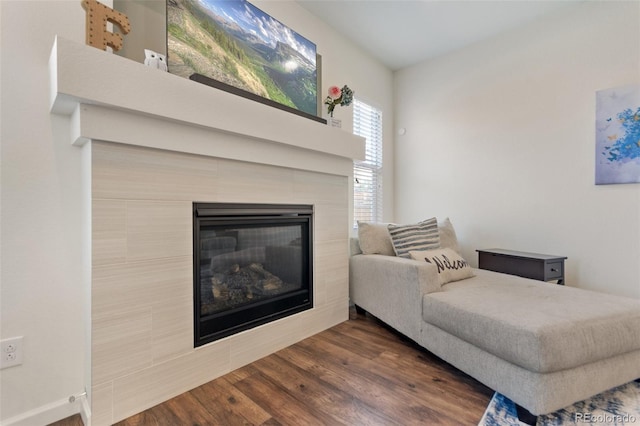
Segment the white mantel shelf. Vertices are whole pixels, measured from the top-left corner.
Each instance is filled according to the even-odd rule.
[[[80,145],[91,139],[95,139],[152,146],[142,138],[140,144],[133,141],[136,132],[125,134],[122,128],[127,122],[146,123],[147,128],[140,128],[138,134],[155,129],[164,136],[154,147],[179,151],[208,154],[201,146],[212,131],[230,136],[239,136],[274,147],[278,145],[315,152],[325,156],[362,160],[365,154],[365,140],[348,132],[217,89],[174,75],[149,68],[139,63],[83,44],[57,37],[53,46],[49,62],[51,81],[51,113],[72,116],[72,143]],[[182,135],[185,128],[200,134],[200,148],[189,148]]]

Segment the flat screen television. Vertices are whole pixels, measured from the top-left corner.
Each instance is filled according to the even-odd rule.
[[[245,0],[167,0],[167,47],[169,72],[319,121],[325,121],[318,117],[318,81],[316,45]]]

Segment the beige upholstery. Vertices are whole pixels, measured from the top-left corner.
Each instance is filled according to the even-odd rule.
[[[475,270],[477,277],[444,285],[441,293],[424,295],[422,316],[425,321],[478,347],[509,362],[535,372],[547,373],[570,368],[640,349],[640,301],[506,275],[483,270]]]
[[[640,301],[551,284],[483,270],[473,270],[477,276],[439,286],[435,266],[424,262],[390,256],[356,254],[350,258],[350,296],[353,303],[361,307],[443,359],[537,415],[549,413],[640,377]]]

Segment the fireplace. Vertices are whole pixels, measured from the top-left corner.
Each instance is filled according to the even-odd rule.
[[[58,115],[55,138],[72,143],[81,158],[84,186],[81,202],[91,213],[83,218],[83,242],[91,252],[83,264],[83,285],[92,296],[87,299],[91,337],[85,358],[90,366],[86,384],[91,396],[91,425],[111,425],[174,396],[248,364],[348,319],[349,203],[353,182],[353,159],[365,159],[364,139],[218,90],[204,90],[197,83],[165,73],[153,72],[144,66],[75,41],[57,37],[49,63],[53,115]],[[313,308],[194,348],[194,285],[194,251],[193,200],[314,205],[312,234],[313,250],[313,292]],[[211,114],[211,105],[225,105]],[[171,102],[164,101],[170,91]]]
[[[312,308],[313,302],[312,230],[313,206],[306,205],[242,204],[218,203],[193,203],[194,281],[194,346],[200,346],[250,328]]]

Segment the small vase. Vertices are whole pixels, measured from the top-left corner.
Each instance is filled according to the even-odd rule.
[[[342,121],[341,119],[337,119],[332,117],[328,117],[327,120],[327,124],[332,127],[341,128],[342,126]]]

